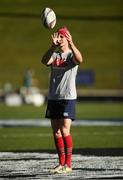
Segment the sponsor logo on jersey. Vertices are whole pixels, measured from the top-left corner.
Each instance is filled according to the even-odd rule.
[[[64,59],[56,58],[53,63],[53,67],[66,67],[67,65],[65,57]]]

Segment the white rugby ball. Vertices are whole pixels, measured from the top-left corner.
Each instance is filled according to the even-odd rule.
[[[47,7],[43,10],[41,18],[43,24],[45,28],[53,29],[55,27],[56,23],[56,15],[54,11],[50,8]]]

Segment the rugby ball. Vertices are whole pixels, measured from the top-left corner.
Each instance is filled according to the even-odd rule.
[[[46,28],[53,29],[55,27],[56,23],[56,15],[54,11],[50,8],[46,7],[42,12],[41,19],[44,27]]]

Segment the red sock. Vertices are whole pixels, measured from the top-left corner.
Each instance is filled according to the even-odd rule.
[[[69,136],[64,137],[65,147],[66,153],[66,157],[65,162],[68,167],[71,167],[72,151],[73,144],[71,135],[67,135]]]
[[[59,158],[59,164],[63,166],[64,166],[65,162],[65,153],[64,146],[64,142],[62,137],[58,138],[55,138],[55,142],[58,154]]]

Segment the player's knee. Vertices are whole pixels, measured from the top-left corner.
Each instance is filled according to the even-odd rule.
[[[69,129],[63,126],[61,130],[62,132],[62,134],[64,137],[69,135],[70,133]]]
[[[60,130],[56,130],[58,131],[54,131],[54,134],[55,138],[58,138],[62,136],[62,134]]]

